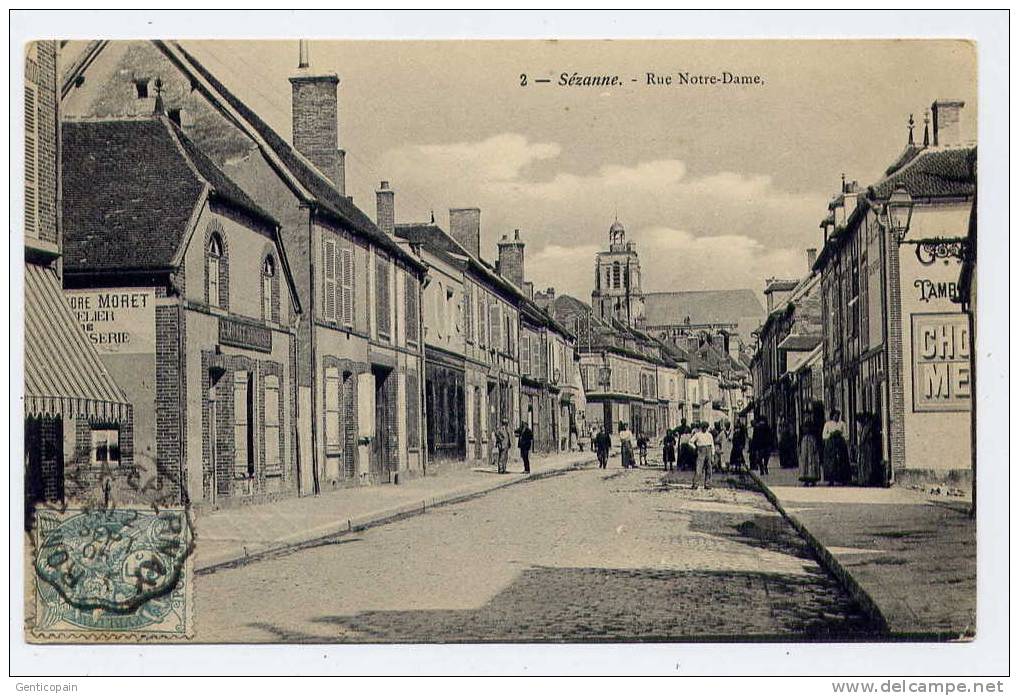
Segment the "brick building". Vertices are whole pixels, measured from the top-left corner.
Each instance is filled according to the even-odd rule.
[[[218,506],[295,494],[299,491],[296,433],[296,330],[300,307],[276,222],[215,166],[167,117],[157,116],[64,122],[63,126],[64,180],[65,292],[81,323],[87,326],[107,368],[120,381],[134,408],[135,460],[176,500]]]
[[[56,41],[37,41],[28,45],[25,57],[24,113],[25,117],[24,302],[24,382],[25,514],[26,530],[32,523],[35,506],[46,503],[102,502],[106,497],[122,503],[131,493],[120,488],[135,473],[133,411],[125,394],[103,364],[89,336],[84,331],[62,295],[63,251],[62,217],[60,205],[62,150],[61,146],[57,70],[58,46]]]
[[[422,449],[424,372],[420,307],[425,265],[388,230],[382,230],[345,195],[345,154],[339,143],[338,75],[313,70],[303,43],[290,82],[293,123],[292,144],[280,136],[206,65],[175,41],[92,42],[80,50],[65,72],[65,107],[71,114],[88,117],[118,116],[151,111],[158,97],[168,118],[262,208],[279,222],[304,317],[297,327],[297,438],[301,494],[343,486],[390,481],[400,473],[421,474],[427,459]]]

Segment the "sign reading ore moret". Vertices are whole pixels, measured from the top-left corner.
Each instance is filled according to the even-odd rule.
[[[915,411],[969,411],[971,392],[970,341],[968,317],[960,313],[918,313],[912,315],[913,357],[913,398]]]
[[[107,354],[155,353],[155,294],[153,290],[109,289],[105,290],[69,290],[64,293],[79,324],[99,352]]]

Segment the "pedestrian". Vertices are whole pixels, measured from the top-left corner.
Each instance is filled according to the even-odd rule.
[[[880,433],[880,422],[877,414],[863,413],[857,418],[862,424],[860,437],[858,484],[866,486],[885,486],[887,481],[882,457]]]
[[[717,421],[710,432],[713,438],[713,468],[717,471],[721,471],[722,434],[722,430],[719,423]]]
[[[774,448],[774,440],[772,430],[766,419],[762,416],[755,421],[750,445],[751,457],[751,468],[756,470],[763,475],[768,475],[768,466],[771,453]]]
[[[699,431],[692,435],[690,442],[696,450],[696,468],[692,488],[696,490],[702,482],[706,490],[711,488],[711,481],[714,439],[708,431],[708,426],[707,422],[701,422]]]
[[[786,419],[781,428],[778,445],[781,468],[798,468],[798,458],[796,437],[790,422]]]
[[[729,466],[731,470],[742,471],[744,464],[744,449],[746,445],[747,437],[746,427],[741,423],[738,423],[733,430],[732,445],[729,461]]]
[[[607,461],[611,445],[611,439],[603,425],[593,439],[593,444],[599,463],[599,468],[603,469],[607,468]]]
[[[533,431],[526,422],[522,422],[516,432],[519,451],[523,462],[523,470],[525,474],[530,474],[530,465],[529,456],[533,441]]]
[[[828,420],[824,425],[822,432],[823,452],[823,469],[824,477],[830,486],[837,484],[841,485],[849,482],[850,472],[848,449],[846,438],[846,425],[841,418],[841,412],[837,409],[833,409]]]
[[[508,456],[511,440],[507,419],[503,418],[499,427],[496,432],[497,471],[501,474],[507,473]]]
[[[621,422],[619,428],[619,437],[620,443],[622,464],[623,468],[636,468],[634,456],[634,438],[626,423]]]
[[[800,443],[799,458],[800,471],[799,479],[807,487],[814,486],[821,479],[821,463],[820,440],[817,426],[813,414],[807,414],[802,427],[803,433]]]
[[[679,438],[679,449],[677,467],[683,470],[691,470],[695,469],[696,463],[696,450],[691,443],[692,434],[689,427],[685,425],[681,427],[681,434]]]
[[[645,434],[641,433],[637,438],[637,446],[639,457],[640,466],[648,466],[647,456],[649,441]]]
[[[668,471],[675,468],[676,454],[676,438],[673,430],[668,430],[663,440],[663,461],[665,470]]]

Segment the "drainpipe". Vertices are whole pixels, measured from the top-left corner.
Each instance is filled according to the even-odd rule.
[[[311,402],[310,414],[312,482],[312,491],[317,496],[320,492],[317,438],[317,419],[318,411],[316,407],[317,387],[316,339],[315,322],[316,302],[314,262],[316,251],[314,247],[314,236],[313,232],[315,211],[313,207],[308,207],[309,288],[309,305],[310,315],[309,334],[310,362]]]

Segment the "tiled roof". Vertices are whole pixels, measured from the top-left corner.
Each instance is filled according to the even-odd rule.
[[[166,118],[69,122],[62,125],[62,146],[64,265],[70,270],[79,271],[168,269],[190,229],[193,214],[205,191],[247,211],[275,228],[276,222],[191,144]]]
[[[689,322],[694,325],[717,324],[740,324],[741,320],[761,318],[765,315],[764,309],[755,292],[749,289],[731,290],[686,291],[646,293],[645,298],[645,308],[646,318],[648,326],[677,325]]]
[[[261,117],[234,94],[196,58],[177,42],[169,42],[174,50],[179,52],[188,63],[184,67],[193,70],[212,86],[218,96],[228,103],[260,136],[288,170],[310,194],[312,202],[318,205],[323,211],[354,231],[366,237],[380,247],[400,257],[418,267],[422,267],[420,261],[380,230],[370,218],[353,203],[352,199],[340,194],[329,180],[289,143],[276,133]],[[164,42],[156,41],[157,45],[164,46]]]
[[[869,192],[872,198],[884,200],[897,188],[904,187],[913,198],[925,198],[971,196],[975,190],[975,177],[972,169],[976,158],[976,147],[935,148],[924,150],[915,155],[910,161],[873,186]]]

